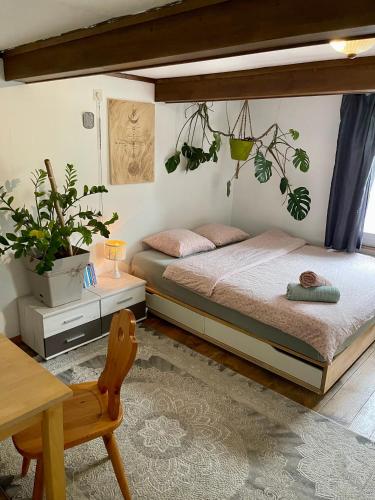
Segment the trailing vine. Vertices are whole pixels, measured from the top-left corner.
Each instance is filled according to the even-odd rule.
[[[168,158],[165,164],[168,173],[174,173],[181,161],[181,154],[186,160],[186,171],[195,170],[204,163],[212,161],[217,163],[222,137],[233,139],[238,128],[237,138],[249,142],[254,152],[252,156],[243,162],[237,161],[234,174],[227,184],[227,196],[230,196],[233,181],[238,178],[240,172],[244,166],[253,163],[254,167],[254,174],[259,183],[263,184],[269,181],[274,173],[280,177],[279,189],[290,214],[295,220],[303,220],[309,213],[311,202],[309,191],[305,186],[293,188],[288,176],[288,168],[290,164],[302,173],[306,173],[310,167],[310,160],[305,150],[294,146],[293,143],[299,139],[299,132],[291,128],[285,133],[276,122],[256,138],[254,135],[249,105],[248,101],[244,101],[234,127],[226,132],[214,129],[211,125],[209,115],[213,110],[205,103],[197,103],[188,107],[185,113],[186,120],[178,136],[174,154]],[[199,146],[193,145],[196,138],[198,124],[201,130],[201,142]],[[187,136],[180,149],[179,147],[182,135],[187,129]],[[207,144],[208,150],[204,149]]]

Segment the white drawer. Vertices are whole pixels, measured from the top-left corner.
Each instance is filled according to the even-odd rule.
[[[322,369],[312,365],[281,351],[277,350],[269,344],[239,331],[233,329],[223,324],[206,317],[205,320],[205,335],[217,341],[222,345],[231,347],[240,352],[248,356],[256,362],[259,360],[265,367],[269,366],[275,368],[281,372],[292,376],[302,380],[316,388],[320,388],[322,379]]]
[[[89,303],[85,305],[80,305],[79,307],[53,315],[43,319],[44,338],[46,338],[64,331],[100,318],[100,302],[98,301]]]
[[[111,296],[102,298],[101,301],[101,313],[102,317],[111,314],[134,304],[145,301],[145,286],[140,286],[127,290],[121,292]]]
[[[150,310],[160,314],[188,330],[192,330],[195,332],[204,333],[204,317],[197,313],[176,303],[155,294],[151,294],[147,293],[147,305],[150,309]]]

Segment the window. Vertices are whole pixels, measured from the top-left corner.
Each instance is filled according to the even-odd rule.
[[[364,231],[363,244],[375,247],[375,178],[370,192],[366,214],[364,227]],[[373,164],[373,170],[374,168],[374,162]]]

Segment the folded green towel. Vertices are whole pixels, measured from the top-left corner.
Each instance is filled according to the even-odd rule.
[[[321,286],[310,288],[305,288],[300,285],[296,283],[289,283],[287,287],[287,299],[295,301],[325,302],[333,303],[337,303],[340,298],[340,292],[337,287],[331,286]]]

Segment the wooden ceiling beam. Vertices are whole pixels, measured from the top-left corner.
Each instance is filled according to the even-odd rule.
[[[315,62],[281,66],[198,76],[162,79],[156,80],[155,93],[155,101],[160,102],[188,102],[287,97],[365,92],[375,92],[375,56],[352,59],[345,59]]]
[[[106,76],[112,77],[129,80],[140,81],[154,84],[156,83],[156,79],[147,77],[130,74],[118,72],[115,72],[111,73],[107,73]]]
[[[325,42],[330,39],[340,37],[365,37],[375,32],[375,12],[373,0],[358,0],[354,3],[340,0],[305,0],[296,6],[295,0],[187,0],[132,16],[127,16],[94,26],[3,52],[5,79],[28,82],[112,72],[221,57]]]

